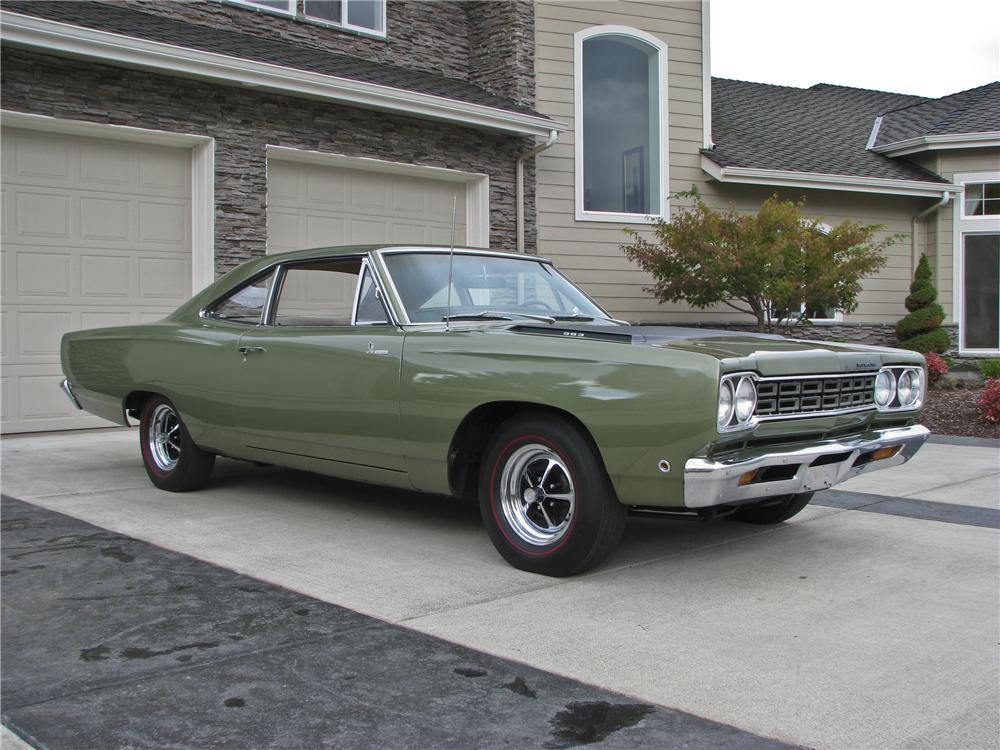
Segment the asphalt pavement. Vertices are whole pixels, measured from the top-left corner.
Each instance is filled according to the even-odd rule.
[[[101,747],[149,746],[148,728],[171,725],[170,746],[205,746],[214,738],[236,742],[245,707],[287,706],[296,721],[312,719],[310,739],[339,736],[316,718],[355,704],[323,679],[357,648],[360,655],[344,670],[365,681],[366,730],[340,736],[342,746],[380,746],[379,721],[418,725],[427,710],[441,731],[457,715],[491,729],[453,736],[483,746],[573,746],[628,747],[629,738],[644,737],[646,747],[726,747],[779,742],[821,748],[998,748],[998,511],[1000,448],[993,442],[929,443],[911,463],[828,490],[795,519],[776,528],[632,519],[619,549],[597,570],[574,579],[555,580],[513,570],[494,552],[471,505],[436,497],[360,485],[289,471],[220,460],[210,489],[181,495],[159,492],[147,483],[133,430],[6,437],[3,441],[3,492],[30,505],[16,506],[23,516],[55,511],[44,523],[91,524],[97,529],[65,533],[107,535],[64,552],[30,552],[16,574],[4,577],[4,714],[22,730],[15,712],[34,706],[74,705],[51,747],[88,747],[100,697],[116,680],[86,682],[113,664],[131,675],[117,714],[123,732]],[[62,600],[96,595],[94,588],[179,585],[188,566],[205,566],[198,579],[220,581],[194,596],[115,598],[74,610]],[[218,625],[248,603],[234,585],[263,588],[262,628],[252,649],[242,625],[223,635]],[[288,643],[306,668],[283,704],[282,690],[244,691],[253,681],[293,685],[295,677],[269,655],[270,644]],[[206,681],[172,709],[166,684],[198,669]],[[571,712],[573,704],[594,705],[608,734],[599,738]],[[4,555],[58,536],[38,533],[11,544],[4,533]],[[105,645],[107,658],[85,662],[79,652]],[[151,659],[122,656],[127,650],[166,651]],[[509,734],[511,716],[523,721],[527,735]],[[209,666],[224,647],[233,657],[224,666]],[[55,723],[37,707],[33,726]],[[293,610],[323,613],[325,626]],[[584,733],[558,735],[561,720]],[[316,646],[300,620],[319,628]],[[343,618],[366,617],[362,626],[345,627]],[[430,735],[428,747],[448,745],[442,735]],[[479,677],[462,676],[456,669],[487,672]],[[201,606],[174,609],[191,597]],[[66,635],[84,621],[79,637]],[[247,706],[225,706],[237,697]]]

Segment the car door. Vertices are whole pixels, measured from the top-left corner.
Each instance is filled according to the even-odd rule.
[[[238,345],[242,361],[238,388],[242,399],[237,418],[245,444],[252,449],[403,472],[399,446],[399,379],[403,332],[389,321],[375,278],[364,257],[336,257],[283,266],[271,307],[262,326],[245,332]]]

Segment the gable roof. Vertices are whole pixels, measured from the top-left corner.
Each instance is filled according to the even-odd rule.
[[[872,146],[876,149],[884,149],[895,143],[936,136],[1000,133],[1000,82],[993,82],[985,85],[936,99],[926,100],[897,107],[881,113],[881,120]]]
[[[818,84],[807,89],[714,78],[712,86],[714,148],[702,153],[718,166],[920,182],[946,183],[941,177],[914,164],[875,153],[866,148],[875,118],[879,113],[928,101],[922,97],[823,84]]]
[[[463,103],[525,118],[544,132],[547,127],[563,131],[564,126],[514,101],[498,96],[466,81],[290,43],[263,38],[235,31],[196,24],[102,3],[41,0],[4,0],[2,11],[96,32],[98,36],[106,34],[198,53],[207,53],[240,63],[260,63],[306,74],[317,74],[339,80]],[[9,29],[4,29],[5,43],[13,36]],[[47,44],[31,42],[29,46],[45,48]],[[14,43],[26,44],[14,36]]]

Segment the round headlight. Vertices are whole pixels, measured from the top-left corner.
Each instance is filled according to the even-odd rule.
[[[757,398],[756,391],[752,379],[748,377],[743,377],[740,381],[735,393],[735,404],[734,408],[737,421],[740,423],[746,423],[752,416],[756,407]]]
[[[915,405],[920,398],[921,386],[921,372],[914,370],[907,370],[900,376],[897,388],[898,399],[901,407],[911,407]]]
[[[723,382],[720,388],[718,408],[718,425],[721,429],[727,427],[731,421],[734,409],[734,395],[731,382],[727,380]]]
[[[874,400],[878,407],[887,407],[892,401],[896,391],[896,385],[894,375],[888,370],[882,370],[878,374],[875,380],[874,389]]]

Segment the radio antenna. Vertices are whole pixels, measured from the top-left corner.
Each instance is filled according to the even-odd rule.
[[[451,228],[451,233],[449,257],[449,270],[447,284],[447,315],[445,319],[446,325],[446,332],[450,331],[450,324],[452,305],[453,259],[454,261],[455,229],[457,214],[457,193],[453,198],[453,214]]]

